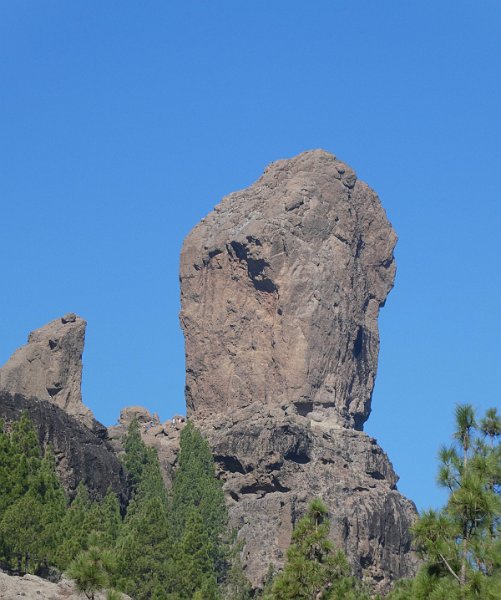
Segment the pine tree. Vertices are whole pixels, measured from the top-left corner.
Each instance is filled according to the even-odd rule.
[[[200,513],[214,552],[227,523],[227,512],[221,482],[216,478],[214,460],[209,445],[192,423],[188,422],[181,434],[178,467],[175,473],[172,491],[172,518],[173,530],[177,537],[181,536],[194,509]],[[217,560],[217,554],[213,558]]]
[[[173,591],[180,594],[180,598],[190,598],[203,589],[205,594],[215,598],[220,597],[215,584],[224,578],[228,564],[228,549],[223,539],[227,523],[227,512],[221,482],[216,478],[214,461],[209,445],[192,423],[188,422],[181,434],[179,459],[179,465],[174,477],[172,492],[172,512],[170,518],[173,536],[176,541],[174,552],[174,573],[196,573],[196,584],[186,588],[184,583],[177,583]]]
[[[6,566],[14,567],[17,562],[18,570],[24,565],[24,571],[34,571],[41,563],[53,562],[56,552],[61,522],[66,506],[65,496],[55,471],[55,459],[49,447],[42,458],[39,442],[33,425],[27,415],[23,414],[19,420],[14,423],[10,434],[0,433],[0,452],[3,460],[0,467],[0,477],[4,484],[0,497],[3,510],[0,514],[0,551]]]
[[[335,551],[332,544],[328,538],[329,528],[328,512],[326,506],[317,498],[312,501],[305,516],[297,524],[292,535],[292,542],[287,552],[287,561],[283,571],[276,578],[272,588],[271,600],[349,600],[368,597],[359,589],[359,585],[352,576],[346,556],[340,551]]]
[[[154,597],[158,600],[167,599],[167,581],[172,552],[169,533],[168,506],[167,492],[164,485],[156,452],[151,448],[147,448],[141,438],[138,425],[135,421],[130,424],[125,444],[125,455],[124,462],[129,471],[129,475],[132,485],[132,498],[116,544],[116,549],[118,568],[114,583],[137,600],[141,600]]]
[[[79,554],[76,559],[72,562],[68,570],[69,576],[74,579],[78,590],[86,595],[89,600],[94,600],[95,592],[102,590],[109,585],[111,575],[116,568],[114,559],[111,552],[91,545],[89,549]]]
[[[92,504],[88,494],[88,490],[81,481],[77,488],[77,492],[73,500],[64,515],[61,526],[62,534],[57,554],[57,565],[62,569],[67,568],[77,555],[89,548],[89,535],[93,530],[94,521],[92,513]]]
[[[439,453],[440,462],[438,483],[449,491],[449,496],[446,506],[440,511],[430,510],[424,511],[413,528],[416,544],[425,564],[413,581],[399,584],[391,596],[392,600],[407,598],[414,600],[440,600],[495,599],[501,597],[501,541],[500,537],[501,509],[501,449],[498,441],[501,433],[500,420],[495,409],[489,409],[479,425],[471,405],[459,405],[456,409],[456,430],[454,434],[455,445],[448,447],[442,447]]]
[[[176,552],[174,564],[174,569],[171,573],[171,581],[172,591],[176,592],[181,599],[192,599],[197,594],[203,593],[204,600],[216,600],[219,596],[213,558],[214,553],[208,531],[202,519],[200,512],[194,509],[189,516],[181,539],[176,546]]]
[[[99,502],[94,502],[91,509],[92,514],[91,521],[93,526],[94,538],[94,544],[104,549],[112,549],[115,545],[120,533],[122,526],[122,519],[120,511],[120,505],[116,494],[110,488],[104,498]]]

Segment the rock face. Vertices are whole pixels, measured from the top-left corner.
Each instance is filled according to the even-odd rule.
[[[186,391],[188,416],[209,417],[254,404],[291,405],[299,415],[320,411],[327,418],[360,429],[369,415],[379,347],[377,319],[379,310],[393,284],[395,268],[392,252],[397,239],[376,194],[346,165],[327,152],[314,151],[272,164],[258,181],[247,189],[229,195],[191,231],[183,246],[180,271],[182,308],[181,323],[185,334],[187,367]]]
[[[16,351],[6,364],[0,370],[0,389],[8,392],[51,402],[89,427],[94,428],[98,425],[90,410],[83,404],[81,393],[82,365],[82,356],[84,345],[86,322],[74,314],[70,313],[30,333],[27,344]]]
[[[52,403],[34,398],[27,398],[19,394],[14,395],[0,390],[0,419],[6,422],[11,422],[19,419],[23,411],[27,412],[37,431],[42,446],[51,445],[56,459],[56,468],[63,486],[70,497],[74,496],[78,484],[81,480],[88,489],[91,497],[97,499],[103,498],[109,487],[117,494],[124,508],[128,498],[127,480],[123,466],[108,443],[96,435],[76,419]]]
[[[352,169],[320,149],[271,164],[257,182],[245,190],[228,195],[185,239],[181,257],[181,320],[186,342],[186,390],[188,414],[204,432],[213,448],[230,502],[230,518],[245,541],[243,560],[252,584],[260,586],[270,563],[281,566],[293,527],[312,498],[321,496],[330,508],[333,540],[347,551],[357,572],[368,578],[373,588],[384,592],[393,578],[412,575],[416,561],[411,551],[409,527],[416,514],[414,505],[398,493],[391,463],[376,442],[361,431],[370,412],[379,346],[377,316],[393,284],[395,269],[393,254],[396,236],[374,191],[357,179]]]
[[[412,576],[417,562],[411,551],[409,528],[416,514],[414,505],[396,490],[397,478],[387,457],[374,439],[359,431],[310,420],[295,414],[284,415],[281,409],[248,407],[235,412],[231,420],[209,426],[197,422],[211,444],[228,499],[231,525],[239,530],[239,537],[245,541],[243,560],[247,575],[255,587],[261,586],[270,564],[279,567],[283,564],[294,524],[306,511],[308,503],[314,498],[322,498],[329,508],[331,523],[331,538],[337,547],[346,551],[358,576],[366,579],[374,591],[386,592],[394,579]]]

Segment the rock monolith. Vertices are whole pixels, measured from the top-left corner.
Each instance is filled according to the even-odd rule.
[[[352,169],[327,152],[313,151],[271,164],[258,181],[247,189],[229,195],[193,229],[184,242],[180,269],[182,302],[181,323],[185,334],[187,365],[186,393],[188,416],[209,417],[253,405],[289,406],[300,415],[321,411],[326,418],[360,429],[369,415],[379,347],[377,314],[393,284],[395,272],[393,250],[397,238],[374,191],[357,179]]]
[[[313,497],[320,497],[329,505],[333,541],[347,552],[357,574],[367,579],[374,590],[386,591],[393,579],[412,575],[415,567],[409,528],[416,514],[414,505],[396,490],[397,477],[384,451],[361,430],[370,413],[379,349],[378,314],[393,284],[395,273],[393,250],[397,239],[375,192],[357,178],[353,170],[328,152],[317,150],[271,164],[254,185],[226,197],[186,236],[181,255],[181,324],[185,335],[186,357],[186,394],[188,415],[201,428],[211,444],[228,499],[231,520],[245,544],[242,556],[247,575],[255,587],[261,586],[270,564],[281,567],[294,525]]]

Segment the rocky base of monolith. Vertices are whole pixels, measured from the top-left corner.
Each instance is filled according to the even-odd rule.
[[[363,577],[374,591],[386,592],[393,580],[411,576],[415,571],[416,559],[411,550],[410,526],[416,516],[416,507],[396,490],[397,477],[387,457],[375,440],[362,432],[331,425],[267,408],[257,412],[254,407],[235,412],[230,422],[197,422],[212,447],[228,499],[231,525],[239,530],[239,537],[244,540],[243,561],[246,574],[255,587],[261,586],[271,564],[278,568],[283,565],[294,525],[305,512],[308,504],[315,497],[321,498],[329,507],[331,522],[331,539],[337,547],[345,550],[358,577]]]

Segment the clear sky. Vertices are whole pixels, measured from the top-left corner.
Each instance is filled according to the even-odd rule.
[[[112,425],[123,406],[140,404],[159,412],[162,419],[184,410],[184,349],[179,324],[178,256],[184,236],[224,195],[254,182],[268,162],[320,147],[335,153],[376,190],[399,236],[397,282],[382,313],[380,367],[367,432],[379,440],[401,477],[399,488],[422,508],[443,502],[435,483],[437,448],[450,437],[454,404],[468,401],[481,408],[500,404],[499,383],[501,373],[500,320],[501,26],[500,0],[353,0],[151,1],[53,0],[0,0],[0,174],[1,226],[0,364],[25,341],[28,332],[71,310],[88,320],[84,368],[84,399],[101,421]]]

